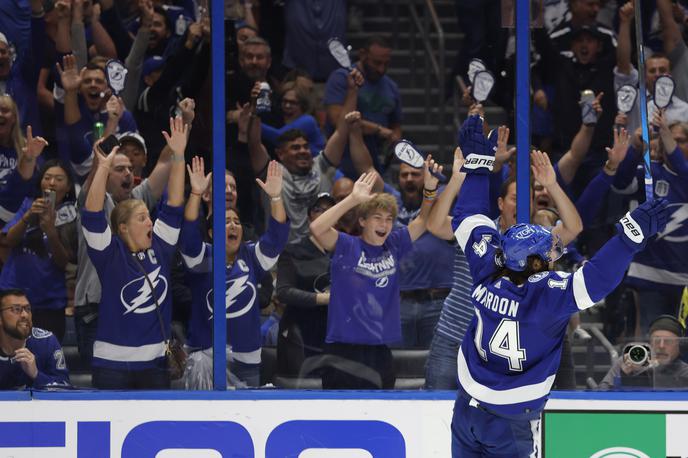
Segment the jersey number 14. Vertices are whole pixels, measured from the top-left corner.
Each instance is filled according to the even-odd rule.
[[[512,371],[523,371],[523,363],[526,359],[526,350],[520,346],[519,325],[518,321],[503,318],[496,328],[489,341],[488,348],[490,352],[495,355],[506,359],[509,363],[509,369]],[[475,346],[482,359],[486,361],[488,360],[487,352],[482,348],[483,326],[482,318],[479,310],[475,309],[477,319],[477,323],[474,341]]]

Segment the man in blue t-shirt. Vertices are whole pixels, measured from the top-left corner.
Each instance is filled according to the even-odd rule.
[[[467,174],[453,212],[452,229],[468,261],[472,282],[472,302],[475,314],[461,345],[457,360],[459,388],[452,423],[452,456],[499,456],[524,457],[537,455],[539,451],[539,417],[549,395],[561,357],[562,344],[570,315],[590,307],[610,293],[620,282],[635,253],[643,249],[649,240],[666,226],[670,214],[664,200],[646,202],[622,218],[618,227],[619,233],[605,244],[594,257],[573,274],[548,270],[563,251],[561,240],[547,228],[530,224],[516,224],[500,235],[494,222],[488,217],[488,176],[494,162],[495,145],[483,136],[481,118],[472,115],[462,126],[461,142],[466,158],[462,171]]]
[[[400,263],[400,284],[401,296],[400,303],[402,334],[401,346],[405,348],[429,348],[443,305],[452,285],[452,266],[454,255],[452,246],[447,242],[426,231],[413,245],[412,251]],[[423,170],[401,162],[398,177],[399,192],[393,191],[399,210],[395,223],[396,227],[405,227],[419,214],[423,200]]]
[[[358,91],[357,110],[361,112],[363,118],[361,123],[365,142],[373,160],[376,169],[380,171],[379,157],[383,143],[398,141],[401,137],[401,100],[397,84],[386,73],[391,57],[392,48],[385,39],[375,35],[369,39],[359,53],[360,59],[354,66],[363,73],[365,81]],[[348,111],[342,111],[347,92],[347,69],[338,69],[329,76],[326,84],[324,101],[327,111],[327,129],[329,134],[333,131],[340,117],[345,115]],[[340,168],[348,178],[355,179],[359,174],[353,167],[348,149],[344,153]]]
[[[38,389],[57,386],[69,386],[69,378],[63,352],[55,336],[50,332],[33,326],[32,321],[31,306],[24,292],[17,289],[7,289],[0,291],[0,390],[7,389],[20,389],[28,387]]]

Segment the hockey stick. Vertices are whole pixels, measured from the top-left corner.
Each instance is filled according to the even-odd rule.
[[[653,200],[653,182],[651,173],[650,152],[650,142],[648,125],[647,98],[645,72],[645,62],[643,41],[642,26],[641,1],[635,0],[634,3],[636,45],[638,61],[638,66],[639,88],[638,93],[640,114],[642,131],[642,137],[644,145],[644,151],[643,158],[645,174],[645,191],[646,201]]]

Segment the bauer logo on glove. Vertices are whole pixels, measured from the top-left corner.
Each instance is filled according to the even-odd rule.
[[[470,170],[475,170],[481,168],[486,168],[491,171],[493,170],[494,160],[494,156],[488,156],[472,153],[467,156],[464,163],[463,167]]]

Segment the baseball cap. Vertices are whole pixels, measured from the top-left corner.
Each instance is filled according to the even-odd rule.
[[[165,62],[164,58],[161,56],[153,56],[148,58],[143,62],[142,71],[142,77],[148,76],[151,73],[162,68]]]
[[[146,146],[145,141],[141,135],[137,132],[129,131],[118,135],[118,140],[122,143],[125,141],[133,141],[139,144],[142,148],[145,154],[147,154],[147,150]]]
[[[331,196],[331,194],[327,192],[322,192],[324,193],[319,193],[309,207],[309,211],[313,209],[320,201],[324,201],[328,202],[333,207],[336,203],[335,199]]]

